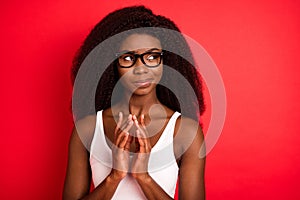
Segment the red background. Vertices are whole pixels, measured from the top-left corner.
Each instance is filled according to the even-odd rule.
[[[300,40],[300,4],[298,0],[256,1],[251,0],[243,1],[201,1],[197,0],[183,1],[168,0],[164,1],[103,0],[97,1],[47,1],[31,0],[27,1],[14,0],[0,3],[1,28],[0,39],[1,50],[0,87],[1,131],[0,150],[1,154],[0,177],[0,199],[60,199],[63,185],[67,160],[67,146],[72,126],[72,117],[69,106],[71,97],[70,67],[74,54],[92,27],[109,12],[124,6],[138,4],[145,4],[155,12],[169,17],[175,21],[184,33],[198,41],[209,53],[217,65],[223,77],[227,95],[227,114],[224,129],[218,142],[207,158],[206,177],[207,199],[300,199],[299,181],[300,177],[300,106],[299,102],[300,92],[299,66]],[[205,116],[204,125],[208,124],[209,110]]]

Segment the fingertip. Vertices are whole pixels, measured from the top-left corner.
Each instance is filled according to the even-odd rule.
[[[141,123],[144,128],[145,125],[144,118],[145,118],[144,114],[142,114],[141,117]]]
[[[142,135],[140,130],[136,130],[136,134],[138,138],[142,138]]]
[[[123,114],[124,113],[120,112],[118,114],[118,122],[121,123],[123,119]],[[120,123],[119,125],[121,125]]]
[[[128,141],[132,141],[133,137],[129,134],[128,135]]]
[[[136,118],[134,121],[137,126],[138,126],[138,122]]]

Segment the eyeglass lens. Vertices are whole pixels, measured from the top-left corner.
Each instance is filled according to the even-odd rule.
[[[118,59],[119,65],[122,67],[132,67],[136,62],[138,58],[140,58],[143,64],[144,64],[149,67],[154,67],[158,66],[161,62],[162,54],[162,52],[148,52],[141,54],[136,54],[132,53],[128,52],[130,53],[125,53],[119,56]]]

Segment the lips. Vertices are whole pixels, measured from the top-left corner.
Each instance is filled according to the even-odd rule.
[[[135,81],[132,83],[137,87],[142,88],[149,87],[153,81],[153,79],[151,78],[147,79],[143,79]]]

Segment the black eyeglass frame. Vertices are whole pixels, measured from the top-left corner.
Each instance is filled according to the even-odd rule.
[[[120,52],[115,54],[117,58],[116,59],[119,67],[124,68],[131,68],[136,63],[138,58],[140,58],[140,59],[144,65],[150,68],[154,68],[159,66],[160,65],[163,58],[164,51],[163,50],[160,52],[146,52],[141,54],[137,54],[132,52]],[[145,62],[143,57],[145,57],[143,56],[148,54],[155,54],[160,56],[160,59],[158,64],[154,66],[150,66],[145,63],[147,62]],[[132,65],[128,66],[123,66],[120,64],[118,60],[121,55],[125,55],[123,54],[129,54],[134,56],[134,63],[133,61]]]

